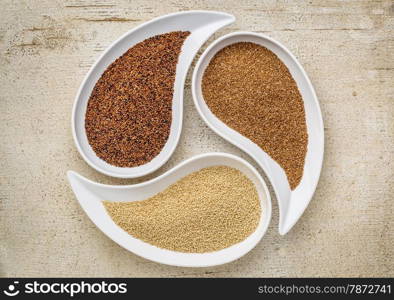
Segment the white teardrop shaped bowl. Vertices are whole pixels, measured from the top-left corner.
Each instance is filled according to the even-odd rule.
[[[249,32],[234,32],[221,37],[208,46],[197,62],[192,79],[192,92],[195,105],[201,117],[212,130],[251,156],[265,172],[273,187],[279,206],[279,234],[284,235],[294,226],[305,210],[313,196],[319,179],[322,166],[324,150],[324,127],[320,107],[313,87],[305,71],[292,53],[277,41],[265,35]],[[210,61],[218,51],[227,46],[238,42],[251,42],[262,45],[276,54],[287,67],[295,80],[302,96],[304,103],[308,135],[308,149],[305,162],[303,178],[295,190],[291,190],[284,171],[273,159],[254,143],[226,125],[213,114],[205,102],[202,94],[201,85],[203,74]]]
[[[234,155],[223,153],[208,153],[195,156],[185,161],[157,178],[139,184],[124,186],[115,186],[105,185],[93,182],[72,171],[68,171],[68,178],[74,193],[84,211],[98,228],[110,238],[124,248],[144,258],[157,262],[170,265],[189,267],[201,267],[218,265],[230,262],[246,254],[259,242],[267,230],[271,217],[271,198],[265,182],[260,175],[248,162]],[[114,223],[103,205],[101,200],[114,201],[136,201],[146,199],[162,191],[172,184],[187,175],[203,168],[217,165],[223,165],[238,169],[250,179],[255,184],[259,197],[262,211],[260,221],[255,231],[242,242],[218,251],[206,253],[184,253],[158,248],[133,237]]]
[[[183,99],[184,85],[188,69],[194,57],[199,49],[212,34],[221,28],[235,21],[234,16],[222,12],[206,11],[186,11],[167,15],[154,19],[135,28],[125,34],[108,47],[92,67],[81,84],[75,100],[72,112],[72,130],[74,141],[80,154],[89,165],[98,171],[109,176],[124,178],[133,178],[143,176],[157,170],[170,158],[178,143],[182,128],[183,108]],[[117,167],[109,164],[97,156],[89,144],[85,130],[85,116],[87,105],[91,92],[99,78],[109,65],[134,45],[152,36],[167,33],[173,31],[190,31],[191,33],[185,41],[177,65],[172,108],[172,121],[169,138],[160,153],[151,161],[138,167],[126,168]]]

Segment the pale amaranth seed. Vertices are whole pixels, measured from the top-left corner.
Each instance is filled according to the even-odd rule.
[[[241,242],[254,232],[259,223],[261,212],[259,197],[253,182],[238,170],[225,166],[215,166],[202,169],[190,174],[171,185],[165,190],[146,200],[130,202],[114,202],[104,201],[103,203],[109,215],[116,224],[134,237],[158,247],[175,251],[193,253],[200,253],[216,251]]]

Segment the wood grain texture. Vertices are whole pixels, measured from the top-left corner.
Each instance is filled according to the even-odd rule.
[[[0,182],[0,276],[164,276],[174,277],[187,276],[206,277],[229,276],[394,276],[394,58],[394,3],[390,1],[195,1],[188,0],[160,1],[115,1],[85,0],[63,1],[19,1],[5,0],[0,11],[0,79],[1,137]],[[140,258],[128,252],[103,235],[89,220],[77,203],[66,179],[66,170],[73,169],[92,179],[105,183],[129,184],[157,176],[192,155],[212,151],[223,151],[239,155],[256,165],[249,157],[213,133],[199,117],[192,102],[190,87],[190,71],[186,86],[184,127],[179,146],[170,161],[155,173],[138,180],[113,179],[97,173],[82,160],[73,143],[70,127],[71,110],[76,92],[85,74],[104,49],[119,36],[142,22],[167,13],[192,9],[223,10],[238,17],[235,23],[217,33],[214,38],[236,30],[263,32],[285,44],[303,64],[315,87],[322,108],[326,137],[325,160],[320,182],[313,200],[303,216],[291,232],[283,237],[278,234],[278,208],[273,198],[273,218],[266,236],[250,253],[235,262],[214,268],[193,269],[164,266]]]

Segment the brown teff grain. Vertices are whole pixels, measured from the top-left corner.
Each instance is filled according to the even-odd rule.
[[[272,157],[285,171],[292,190],[296,188],[302,178],[308,138],[303,101],[297,86],[288,69],[275,54],[266,48],[250,42],[242,42],[233,44],[222,49],[213,57],[205,71],[202,81],[202,90],[204,98],[211,111],[222,121],[230,127],[251,140]]]
[[[252,181],[236,169],[225,166],[215,166],[206,168],[190,174],[171,185],[165,190],[146,200],[131,202],[114,202],[104,201],[103,203],[109,215],[117,225],[134,237],[161,248],[182,252],[199,253],[215,251],[225,248],[242,241],[254,232],[259,223],[261,212],[260,203],[257,191]]]
[[[108,67],[97,82],[91,94],[88,104],[85,119],[85,127],[89,143],[99,158],[111,164],[120,167],[134,167],[147,163],[160,153],[169,136],[172,119],[172,101],[177,62],[183,43],[190,33],[178,31],[155,36],[138,43],[117,59]]]

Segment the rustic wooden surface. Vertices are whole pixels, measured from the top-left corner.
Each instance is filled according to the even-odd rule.
[[[1,1],[0,22],[0,102],[1,107],[0,212],[0,276],[201,276],[205,277],[226,276],[394,276],[394,182],[394,5],[392,1],[194,1],[187,0],[161,1],[111,1],[89,0],[59,1],[7,1]],[[85,74],[103,50],[115,39],[138,24],[167,13],[192,9],[222,10],[237,16],[237,22],[217,33],[215,38],[232,31],[243,30],[262,32],[284,43],[301,61],[315,86],[324,117],[326,138],[325,160],[320,182],[314,198],[304,215],[290,233],[282,237],[277,233],[278,211],[275,198],[273,204],[273,219],[267,234],[254,250],[236,262],[213,268],[192,269],[164,266],[142,259],[118,246],[100,232],[90,221],[78,205],[66,180],[66,170],[73,169],[92,179],[105,183],[134,183],[138,180],[115,180],[97,173],[84,162],[75,148],[70,131],[70,116],[75,94]],[[189,74],[185,92],[185,121],[181,141],[173,157],[162,169],[144,179],[154,177],[194,154],[212,151],[226,151],[254,161],[212,132],[199,117],[192,103]]]

